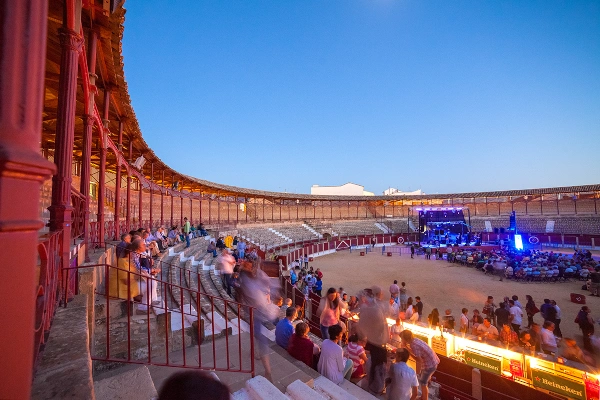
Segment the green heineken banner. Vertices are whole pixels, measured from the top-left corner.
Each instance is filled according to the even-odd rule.
[[[533,386],[536,387],[541,388],[570,398],[584,400],[586,399],[585,388],[583,381],[578,382],[560,377],[549,372],[541,371],[543,370],[532,369]]]
[[[464,357],[467,364],[476,368],[500,375],[502,370],[501,367],[501,359],[490,357],[477,353],[469,351],[464,351]]]

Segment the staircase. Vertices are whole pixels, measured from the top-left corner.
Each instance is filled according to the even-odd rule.
[[[378,222],[376,222],[375,225],[378,228],[385,234],[393,233],[392,232],[392,230],[388,228],[385,224]]]
[[[280,232],[274,229],[269,227],[268,230],[279,236],[288,242],[292,242],[294,241],[290,238],[286,236]]]
[[[323,238],[323,235],[318,232],[309,225],[307,223],[303,223],[302,226],[303,227],[312,233],[312,234],[316,235],[319,239]],[[333,236],[335,236],[334,234]]]

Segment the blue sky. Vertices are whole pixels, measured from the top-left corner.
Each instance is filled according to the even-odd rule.
[[[394,1],[390,0],[290,1],[128,1],[123,46],[126,80],[143,135],[159,157],[180,172],[224,184],[266,190],[308,193],[312,184],[335,185],[353,181],[378,194],[390,186],[405,190],[423,189],[427,193],[500,190],[600,183],[600,1]]]

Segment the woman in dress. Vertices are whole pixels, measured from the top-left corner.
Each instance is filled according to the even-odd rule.
[[[437,308],[434,308],[428,317],[428,322],[431,327],[437,327],[439,324],[439,312]]]
[[[407,300],[406,304],[405,317],[406,320],[409,320],[412,316],[414,312],[412,302],[413,304],[413,300],[410,296]]]

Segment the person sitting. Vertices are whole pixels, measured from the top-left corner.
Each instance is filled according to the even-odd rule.
[[[363,340],[360,340],[357,334],[354,334],[349,337],[348,342],[349,342],[346,349],[348,354],[348,357],[353,363],[352,373],[351,378],[359,378],[365,375],[364,369],[364,365],[367,360],[367,356],[364,347],[367,343]]]
[[[180,238],[179,238],[177,226],[172,226],[171,229],[168,234],[168,242],[169,246],[173,246],[175,244],[180,242]]]
[[[207,253],[212,254],[213,258],[216,258],[217,256],[217,249],[214,241],[211,240],[207,248]]]
[[[491,318],[485,318],[482,324],[477,327],[476,332],[477,335],[486,339],[497,340],[499,333],[496,327],[491,324]]]
[[[278,322],[276,326],[275,333],[276,343],[283,348],[286,349],[288,348],[289,340],[294,332],[294,328],[292,322],[296,319],[297,315],[297,311],[295,307],[288,307],[285,312],[286,317],[282,319]]]
[[[502,325],[502,329],[500,333],[500,341],[504,344],[508,346],[513,346],[518,344],[519,343],[519,339],[517,335],[517,334],[508,323],[506,323]]]
[[[400,399],[409,399],[413,400],[417,398],[419,384],[416,373],[413,369],[406,364],[409,358],[410,354],[408,350],[403,348],[396,349],[396,362],[390,366],[389,372],[386,381],[387,386],[386,390],[387,394],[387,399],[391,400]]]
[[[535,343],[533,343],[531,335],[529,331],[522,331],[520,337],[519,342],[519,346],[523,348],[525,350],[535,350]]]
[[[343,328],[339,324],[335,324],[328,327],[329,339],[325,339],[322,344],[321,355],[318,364],[318,372],[336,384],[341,384],[344,379],[350,379],[353,363],[350,359],[344,359],[342,349],[337,343],[342,337]]]
[[[290,337],[287,350],[290,355],[296,359],[304,363],[311,368],[315,368],[315,356],[318,356],[320,352],[319,346],[313,343],[308,336],[309,328],[308,324],[304,322],[299,322],[295,328],[295,333]]]
[[[121,241],[116,247],[115,253],[117,259],[121,258],[128,257],[128,252],[129,254],[128,247],[131,242],[131,236],[129,233],[125,233],[121,235]]]

